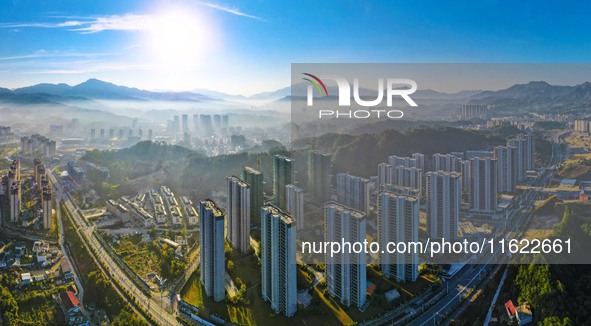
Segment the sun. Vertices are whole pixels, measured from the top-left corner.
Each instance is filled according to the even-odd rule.
[[[154,16],[147,37],[148,37],[149,51],[156,63],[168,68],[185,68],[199,64],[200,60],[215,44],[212,33],[212,29],[204,17],[190,10],[183,10],[178,9],[165,11]]]

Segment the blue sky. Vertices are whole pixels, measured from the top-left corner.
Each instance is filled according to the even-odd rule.
[[[544,1],[240,1],[142,1],[0,0],[0,86],[12,88],[43,82],[76,84],[90,78],[97,78],[119,84],[148,89],[190,90],[204,88],[234,93],[249,94],[284,87],[290,83],[290,62],[589,62],[591,54],[591,21],[588,17],[591,4],[581,1],[548,2]]]

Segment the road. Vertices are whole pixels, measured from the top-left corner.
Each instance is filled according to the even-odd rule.
[[[505,267],[503,274],[499,282],[497,289],[493,298],[490,306],[485,320],[484,323],[485,326],[489,324],[490,321],[497,301],[505,280],[508,273],[508,267]]]
[[[62,201],[66,209],[66,213],[71,216],[74,225],[86,244],[90,247],[89,251],[91,258],[95,260],[100,268],[111,278],[133,299],[135,306],[147,314],[160,325],[179,325],[173,310],[170,312],[165,309],[162,304],[163,299],[158,296],[146,295],[131,278],[120,265],[116,263],[112,253],[108,252],[105,248],[99,241],[94,233],[94,226],[88,224],[86,220],[79,214],[79,210],[75,203],[63,189],[53,174],[49,174],[54,188],[54,193],[58,195],[58,202]]]
[[[66,259],[72,267],[74,266],[73,261],[69,254],[69,252],[65,246],[64,232],[63,223],[61,215],[61,210],[58,204],[56,211],[56,216],[58,224],[59,232],[58,236],[59,238],[59,245],[61,249],[63,257],[62,259]],[[77,269],[72,268],[72,272],[74,281],[78,290],[77,296],[80,303],[81,309],[82,314],[91,321],[89,313],[86,310],[84,304],[84,289],[78,275]]]

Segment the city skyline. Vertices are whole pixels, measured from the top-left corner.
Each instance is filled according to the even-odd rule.
[[[505,2],[494,0],[471,2],[324,1],[274,2],[223,0],[171,0],[87,1],[0,0],[0,129],[0,288],[0,324],[142,325],[444,325],[579,325],[591,320],[585,284],[591,273],[587,248],[591,243],[591,41],[588,14],[591,3]]]

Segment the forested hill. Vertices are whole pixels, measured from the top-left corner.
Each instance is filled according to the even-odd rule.
[[[562,260],[564,254],[545,258],[540,256],[534,258],[535,264],[513,266],[511,272],[515,280],[510,284],[510,298],[520,303],[528,302],[532,306],[534,313],[534,320],[538,325],[555,326],[588,325],[591,317],[591,265],[574,265],[556,264]],[[572,252],[585,253],[591,244],[591,206],[584,204],[570,204],[565,207],[561,222],[555,227],[551,238],[571,239],[573,245]],[[549,261],[553,264],[543,264]]]
[[[418,127],[402,133],[395,130],[389,130],[374,134],[353,135],[333,134],[327,134],[320,137],[299,140],[292,146],[297,149],[309,149],[313,147],[318,150],[324,151],[333,154],[334,173],[347,172],[361,176],[368,177],[377,173],[377,164],[386,162],[389,155],[409,156],[413,153],[424,153],[427,160],[435,153],[448,153],[453,151],[484,150],[491,150],[494,146],[506,144],[506,139],[521,133],[514,127],[503,127],[487,131],[476,131],[446,127]],[[551,145],[542,139],[538,139],[536,149],[541,155],[541,160],[545,160],[551,151]],[[298,161],[305,160],[303,155]]]
[[[260,161],[267,187],[272,186],[272,156],[276,153],[287,154],[282,148],[274,147],[266,152],[260,153],[250,153],[246,152],[214,157],[207,157],[184,147],[157,142],[144,141],[126,149],[107,151],[96,150],[87,153],[81,160],[95,163],[110,169],[111,177],[109,182],[114,185],[121,185],[121,194],[132,194],[162,185],[166,185],[191,196],[195,199],[202,199],[211,196],[211,192],[224,189],[226,177],[230,175],[240,176],[244,166],[259,167]]]
[[[103,151],[99,150],[95,150],[87,153],[83,158],[83,160],[93,161],[98,164],[106,164],[113,160],[126,160],[130,159],[143,161],[144,160],[184,160],[191,156],[200,156],[199,154],[187,148],[180,146],[172,145],[162,142],[143,141],[125,149]]]
[[[289,154],[277,142],[269,141],[246,152],[236,154],[207,157],[192,150],[179,146],[158,142],[144,141],[126,149],[106,151],[95,150],[87,153],[82,159],[109,168],[112,176],[110,182],[116,185],[121,183],[123,192],[131,192],[144,191],[150,187],[164,185],[188,190],[196,196],[210,196],[213,190],[222,190],[227,175],[240,175],[242,167],[246,165],[258,167],[259,163],[265,179],[267,191],[271,191],[272,179],[272,156],[276,153]],[[301,140],[293,145],[298,181],[305,186],[307,155],[307,149],[315,148],[332,154],[333,173],[346,172],[365,177],[376,175],[378,163],[386,162],[389,155],[410,155],[415,152],[424,153],[428,161],[433,153],[448,153],[454,151],[481,150],[492,150],[493,146],[505,144],[507,138],[515,136],[520,131],[513,127],[506,127],[485,131],[475,131],[446,127],[420,127],[402,133],[394,130],[389,130],[374,134],[353,135],[329,134],[317,138]],[[542,162],[551,154],[551,145],[542,139],[538,138],[536,149]]]

